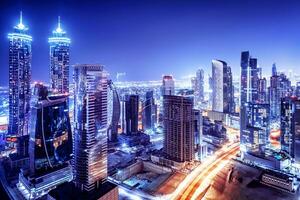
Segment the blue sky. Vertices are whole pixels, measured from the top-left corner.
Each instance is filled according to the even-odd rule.
[[[13,26],[17,24],[20,10],[23,11],[24,24],[28,26],[33,37],[32,50],[32,79],[42,81],[49,82],[49,50],[47,39],[57,24],[57,15],[61,16],[62,26],[67,32],[72,41],[70,54],[71,64],[82,63],[99,63],[104,65],[114,79],[117,72],[126,72],[125,80],[159,80],[162,74],[172,74],[178,78],[194,73],[197,68],[203,68],[205,72],[211,74],[211,59],[223,59],[233,68],[234,76],[239,76],[240,54],[242,50],[249,50],[254,58],[256,57],[265,74],[270,74],[272,62],[276,62],[281,70],[293,69],[295,73],[299,71],[300,43],[300,2],[295,1],[263,0],[244,1],[240,0],[180,1],[146,1],[88,1],[71,0],[67,1],[15,1],[1,1],[0,6],[0,71],[1,75],[0,85],[7,85],[8,79],[8,43],[7,34],[13,30]]]

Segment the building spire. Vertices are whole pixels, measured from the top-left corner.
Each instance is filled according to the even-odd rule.
[[[57,27],[55,31],[57,33],[64,33],[61,27],[61,23],[60,16],[58,16],[58,23]]]
[[[20,23],[18,24],[23,24],[22,21],[23,21],[22,12],[21,10],[20,12]]]
[[[18,25],[17,26],[18,29],[23,30],[25,29],[25,25],[23,23],[22,11],[20,11],[20,20]]]
[[[61,29],[60,16],[58,16],[58,29]]]

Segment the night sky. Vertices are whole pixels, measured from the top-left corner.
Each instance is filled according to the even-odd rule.
[[[178,79],[194,73],[197,68],[204,68],[207,73],[211,74],[211,59],[222,59],[232,66],[235,76],[239,75],[240,52],[244,50],[249,50],[253,56],[258,58],[259,65],[263,68],[265,74],[270,74],[272,62],[276,62],[281,70],[292,69],[300,74],[299,66],[300,50],[300,2],[284,0],[280,1],[274,0],[265,1],[261,0],[243,1],[219,1],[215,0],[201,1],[148,1],[144,0],[132,1],[91,1],[87,0],[81,1],[8,1],[0,0],[0,85],[8,85],[8,43],[7,34],[13,30],[13,26],[18,23],[19,11],[23,11],[24,24],[30,28],[30,33],[33,37],[32,52],[32,70],[33,80],[49,82],[49,49],[47,40],[57,23],[57,15],[61,16],[62,26],[72,40],[70,56],[71,64],[82,63],[96,63],[103,64],[114,80],[117,72],[127,72],[123,80],[159,80],[163,74],[172,74]]]

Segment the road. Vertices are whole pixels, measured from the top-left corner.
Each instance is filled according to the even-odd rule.
[[[239,146],[236,144],[231,146],[227,149],[217,153],[217,158],[206,166],[193,180],[189,183],[188,184],[183,191],[183,192],[176,196],[174,199],[183,200],[187,200],[200,199],[205,195],[205,191],[207,190],[211,183],[213,179],[224,166],[229,162],[231,158],[235,156],[239,149]]]

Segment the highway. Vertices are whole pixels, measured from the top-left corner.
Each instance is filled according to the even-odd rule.
[[[182,200],[189,199],[187,200],[194,199],[201,199],[210,184],[213,179],[217,174],[230,160],[239,150],[239,144],[240,143],[236,142],[228,145],[224,145],[224,147],[219,150],[212,156],[190,173],[185,179],[177,188],[172,194],[164,196],[167,199]]]

